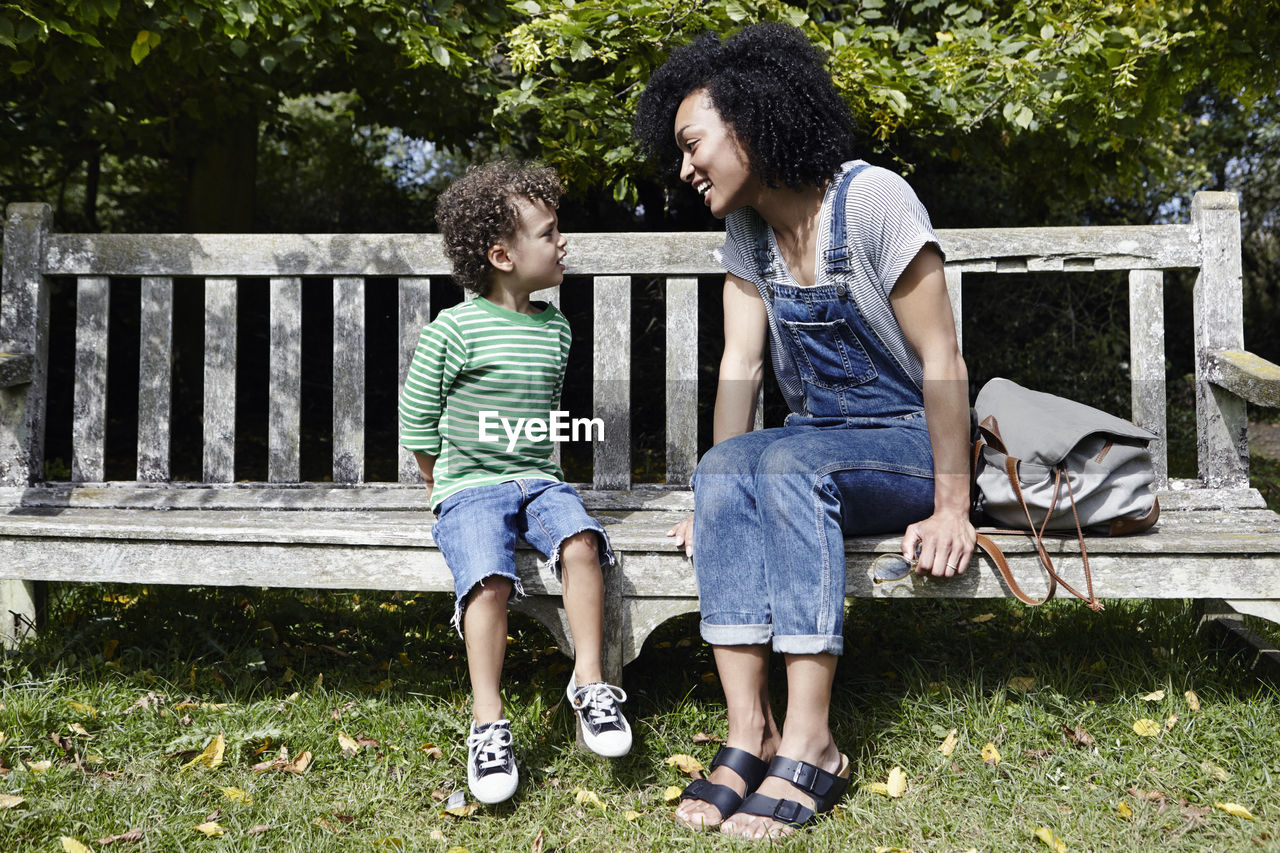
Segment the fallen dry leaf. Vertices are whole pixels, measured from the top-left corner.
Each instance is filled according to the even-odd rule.
[[[225,832],[224,828],[215,822],[211,821],[197,825],[193,829],[209,837],[217,837],[222,836]]]
[[[595,805],[603,811],[606,810],[606,805],[594,791],[581,788],[575,788],[573,792],[575,797],[575,802],[580,805]]]
[[[312,753],[309,751],[304,751],[290,764],[285,768],[290,772],[301,774],[306,771],[312,759]]]
[[[74,710],[80,713],[85,714],[91,717],[97,717],[98,713],[96,709],[89,705],[72,700],[67,700],[67,704]]]
[[[907,788],[907,777],[900,767],[896,766],[890,770],[888,776],[886,786],[888,795],[892,798],[900,798],[905,792]]]
[[[438,759],[443,757],[443,750],[434,743],[427,743],[418,749],[427,755],[428,757]]]
[[[253,802],[253,798],[242,789],[234,787],[224,787],[220,789],[224,796],[228,801],[251,805]]]
[[[77,735],[85,737],[91,737],[90,733],[78,722],[74,722],[68,725],[68,729]]]
[[[25,802],[25,798],[16,795],[6,794],[0,794],[0,809],[8,809],[15,808]]]
[[[1130,806],[1124,801],[1120,801],[1116,806],[1116,810],[1120,817],[1131,821],[1133,817],[1133,812]]]
[[[441,789],[434,789],[430,795],[432,799],[438,802],[442,802],[448,799],[449,794]]]
[[[61,846],[65,853],[91,853],[90,849],[85,845],[74,838],[61,835],[60,840]]]
[[[440,829],[434,829],[429,833],[429,837],[433,840],[440,841],[444,841],[446,838],[444,834]]]
[[[462,805],[447,808],[440,814],[451,816],[457,818],[467,818],[474,814],[479,808],[479,804],[475,803],[466,803]]]
[[[1200,702],[1197,694],[1192,690],[1187,690],[1184,694],[1184,698],[1189,708],[1193,712],[1200,712]]]
[[[640,812],[633,810],[626,810],[623,814],[624,819],[630,822],[636,819],[641,816]]]
[[[711,742],[720,743],[724,742],[723,738],[705,733],[700,731],[692,737],[692,742],[698,744]]]
[[[1234,816],[1252,821],[1255,819],[1246,807],[1235,803],[1225,803],[1215,801],[1214,805],[1218,808]]]
[[[1008,684],[1011,689],[1022,692],[1026,692],[1032,689],[1036,679],[1033,677],[1014,677],[1009,680]]]
[[[940,753],[944,756],[951,756],[958,742],[958,729],[951,729],[942,742],[937,748]]]
[[[999,764],[1001,760],[1001,756],[994,743],[989,742],[981,749],[981,755],[984,762],[993,765]]]
[[[223,761],[226,743],[224,734],[220,732],[205,748],[202,752],[185,765],[182,770],[198,765],[211,769],[218,767]]]
[[[1061,726],[1064,736],[1075,746],[1082,748],[1092,748],[1095,744],[1094,738],[1081,726],[1071,727],[1064,723]]]
[[[246,830],[246,835],[259,835],[267,832],[271,829],[270,825],[264,824],[257,824]]]
[[[97,843],[102,846],[107,846],[117,842],[136,843],[142,839],[145,830],[140,828],[136,828],[124,833],[105,837],[97,840]]]
[[[359,746],[356,741],[344,732],[338,731],[337,739],[342,752],[349,755],[355,755],[359,750]]]
[[[676,767],[682,772],[690,774],[703,771],[705,769],[701,762],[692,756],[687,754],[675,754],[666,759],[667,765]]]
[[[995,613],[984,613],[967,620],[972,623],[979,624],[989,621],[995,618]]]
[[[52,760],[43,760],[41,761],[26,763],[26,768],[29,772],[36,773],[42,773],[48,771],[52,766]]]
[[[1173,714],[1167,718],[1164,725],[1166,731],[1170,731],[1175,727],[1179,720],[1179,714]]]
[[[1163,700],[1165,696],[1165,690],[1158,690],[1140,697],[1144,701],[1150,701],[1155,702]]]
[[[1145,791],[1136,787],[1130,787],[1127,792],[1136,799],[1140,800],[1155,801],[1161,801],[1166,799],[1166,794],[1157,790]]]
[[[1207,760],[1203,760],[1199,766],[1201,770],[1219,780],[1224,782],[1230,780],[1231,774],[1223,768]]]
[[[1054,853],[1066,853],[1067,848],[1064,842],[1053,834],[1050,828],[1046,827],[1040,827],[1035,830],[1035,836],[1047,846]]]
[[[1161,725],[1152,719],[1144,718],[1136,721],[1133,726],[1133,731],[1140,736],[1145,737],[1155,737],[1161,732]]]
[[[664,802],[673,803],[679,799],[683,789],[679,786],[673,785],[667,787],[663,793]]]
[[[873,853],[914,853],[910,848],[904,848],[893,846],[877,846],[873,848]]]

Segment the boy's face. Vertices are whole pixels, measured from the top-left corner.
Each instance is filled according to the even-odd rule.
[[[557,213],[543,201],[532,201],[526,198],[516,198],[516,206],[519,211],[519,222],[515,235],[504,241],[515,279],[527,287],[529,292],[558,285],[563,281],[567,241],[558,229]]]

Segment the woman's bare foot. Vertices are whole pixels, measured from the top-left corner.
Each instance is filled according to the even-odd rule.
[[[776,838],[794,833],[794,827],[771,818],[739,812],[732,816],[726,816],[720,827],[722,833],[748,839]],[[845,769],[845,759],[828,734],[827,744],[817,749],[791,749],[785,741],[779,745],[778,754],[814,765],[839,776]],[[775,799],[790,800],[810,808],[815,804],[812,796],[781,778],[768,776],[756,790],[757,794]]]
[[[685,799],[680,802],[674,815],[678,822],[692,829],[699,830],[713,829],[720,825],[728,815],[723,815],[713,804],[697,799]],[[752,792],[745,790],[747,784],[742,777],[730,767],[722,765],[713,770],[707,778],[712,783],[726,786],[742,796]],[[767,763],[772,760],[777,751],[780,738],[776,731],[770,736],[749,746],[736,744],[731,740],[725,745],[734,746],[760,758]]]

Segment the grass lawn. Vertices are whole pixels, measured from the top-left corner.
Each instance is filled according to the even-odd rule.
[[[106,849],[180,850],[739,850],[743,843],[676,827],[666,790],[689,779],[667,759],[685,753],[708,763],[725,731],[722,698],[694,619],[677,619],[660,630],[625,676],[637,747],[614,764],[576,751],[563,691],[569,666],[537,624],[514,615],[507,669],[508,714],[513,721],[523,781],[512,803],[448,814],[446,795],[466,788],[464,766],[469,699],[461,644],[448,626],[450,599],[433,595],[80,586],[56,588],[47,631],[0,663],[0,851],[55,850]],[[837,738],[854,763],[854,786],[834,815],[778,847],[799,850],[1049,850],[1035,832],[1044,827],[1069,850],[1280,850],[1280,693],[1195,634],[1188,602],[1112,603],[1099,615],[1070,600],[1031,610],[1013,602],[855,602],[850,608],[832,715]],[[870,790],[897,766],[905,773],[906,791],[897,799]],[[1232,816],[1217,803],[1243,805],[1254,819]],[[204,750],[222,738],[221,761]],[[954,730],[954,752],[939,750]]]

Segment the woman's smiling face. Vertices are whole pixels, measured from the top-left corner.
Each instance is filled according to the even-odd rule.
[[[714,107],[705,88],[689,93],[677,110],[674,126],[676,144],[683,155],[680,172],[681,180],[689,182],[702,197],[714,216],[720,220],[733,211],[750,204],[760,184],[751,172],[747,158],[736,136]]]

